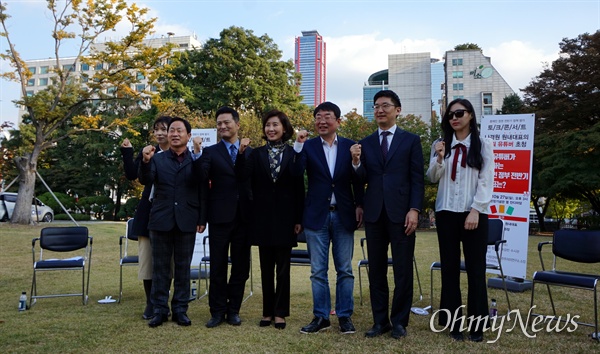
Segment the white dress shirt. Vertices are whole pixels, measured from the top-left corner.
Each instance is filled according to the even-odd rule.
[[[437,154],[434,149],[435,141],[432,147],[432,154],[427,175],[431,182],[435,183],[439,181],[437,196],[435,206],[436,211],[443,211],[461,212],[470,211],[472,207],[481,213],[487,213],[492,198],[494,173],[494,156],[492,142],[490,139],[481,138],[482,148],[481,152],[483,160],[482,170],[478,170],[471,167],[467,164],[466,167],[461,167],[459,162],[457,166],[456,178],[453,182],[451,178],[452,163],[455,154],[460,153],[459,149],[452,148],[460,143],[466,146],[467,152],[470,148],[471,136],[470,134],[462,141],[458,141],[454,134],[451,146],[445,149],[451,148],[451,153],[449,157],[443,159],[441,163],[437,162]],[[463,159],[461,155],[459,159]]]

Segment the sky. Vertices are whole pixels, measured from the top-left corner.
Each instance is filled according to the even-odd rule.
[[[439,0],[435,1],[421,0],[278,0],[143,0],[129,1],[150,9],[150,16],[157,18],[154,36],[158,38],[172,31],[176,36],[195,35],[202,43],[210,38],[219,38],[220,31],[231,26],[236,26],[251,30],[258,36],[265,34],[272,38],[282,52],[282,60],[294,59],[294,38],[302,35],[301,31],[318,30],[326,43],[327,86],[326,99],[339,105],[343,115],[355,108],[362,114],[362,87],[372,73],[387,68],[388,54],[430,52],[432,58],[442,59],[445,52],[462,43],[475,43],[481,47],[484,55],[491,57],[492,64],[516,93],[526,86],[558,57],[560,41],[564,38],[574,38],[583,33],[593,33],[600,29],[600,0],[465,0],[461,1]],[[45,1],[39,0],[0,1],[5,4],[9,15],[8,30],[12,42],[25,60],[49,58],[54,54],[54,44],[51,36],[52,20]],[[0,122],[9,121],[16,122],[18,110],[12,101],[19,98],[19,87],[3,80],[0,84]],[[63,56],[74,55],[73,46],[65,45]],[[8,46],[5,38],[0,38],[0,51],[5,52]],[[118,32],[106,35],[105,39],[123,32],[127,26],[119,26]],[[1,72],[11,69],[4,63],[0,63]]]

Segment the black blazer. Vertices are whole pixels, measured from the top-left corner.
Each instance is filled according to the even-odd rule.
[[[208,223],[228,223],[233,221],[238,213],[238,209],[243,210],[247,210],[250,197],[250,191],[249,184],[240,182],[236,178],[233,163],[224,142],[222,141],[214,145],[204,148],[200,160],[202,168],[202,186],[203,188],[202,197],[206,199],[206,203],[208,211],[207,216]],[[249,146],[243,153],[247,156],[251,153],[252,149]],[[242,221],[247,222],[248,219],[244,212],[241,212]]]
[[[297,246],[296,236],[294,232],[294,225],[302,223],[302,217],[304,198],[304,181],[302,176],[293,176],[291,172],[292,163],[295,153],[291,146],[286,145],[282,155],[280,172],[276,182],[272,180],[268,154],[268,148],[266,145],[255,149],[246,159],[246,155],[241,155],[236,159],[235,169],[236,175],[241,182],[250,182],[251,190],[250,211],[251,215],[250,228],[250,237],[253,245],[275,247],[293,247]]]
[[[152,185],[150,184],[144,187],[141,198],[136,208],[132,229],[132,235],[141,236],[149,236],[148,228],[147,228],[149,220],[151,205],[149,198]],[[124,166],[125,177],[129,180],[134,180],[138,179],[138,172],[142,159],[142,149],[134,160],[133,157],[133,147],[129,148],[120,147]],[[156,151],[161,151],[157,144]]]
[[[155,154],[149,163],[140,163],[139,176],[140,182],[145,185],[154,184],[155,188],[148,229],[165,232],[172,230],[176,226],[183,232],[195,232],[198,225],[206,225],[206,211],[201,196],[201,173],[199,160],[193,161],[191,154],[188,150],[181,165],[170,149],[159,154]]]

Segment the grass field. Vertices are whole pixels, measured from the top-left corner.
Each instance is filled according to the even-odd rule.
[[[351,335],[341,335],[337,327],[337,319],[332,315],[332,329],[315,335],[301,335],[298,330],[312,320],[312,301],[308,267],[292,267],[291,311],[286,330],[280,331],[272,327],[262,328],[258,326],[262,304],[257,249],[253,248],[254,294],[242,307],[242,327],[235,327],[225,324],[209,330],[203,325],[210,318],[207,297],[191,303],[188,314],[193,323],[191,327],[180,327],[171,322],[152,330],[141,317],[145,302],[141,281],[137,281],[137,267],[125,268],[124,297],[121,304],[100,304],[96,302],[106,296],[118,297],[119,281],[119,255],[118,238],[124,231],[124,223],[96,222],[87,224],[94,239],[89,304],[83,307],[80,297],[40,299],[33,308],[21,313],[17,311],[19,295],[23,291],[30,292],[32,271],[31,240],[39,235],[40,226],[22,226],[0,223],[0,353],[129,353],[148,352],[191,353],[200,352],[223,353],[381,353],[385,352],[444,353],[456,352],[525,353],[561,352],[576,353],[600,352],[600,344],[590,339],[591,328],[580,326],[572,334],[566,331],[548,333],[544,330],[536,333],[529,331],[530,338],[524,334],[519,325],[507,333],[507,325],[503,330],[485,334],[485,340],[499,339],[494,343],[452,342],[445,333],[434,333],[430,328],[430,316],[411,315],[408,337],[396,341],[387,335],[372,339],[365,338],[363,334],[372,324],[367,281],[363,276],[364,306],[359,305],[359,284],[355,264],[355,313],[352,317],[358,332]],[[424,299],[416,304],[422,308],[430,303],[430,264],[439,258],[435,231],[419,231],[417,238],[416,255]],[[559,315],[580,315],[585,322],[593,322],[593,301],[591,292],[555,287],[553,293]],[[78,288],[81,280],[80,273],[41,274],[38,291]],[[540,268],[536,247],[539,241],[551,239],[543,236],[530,236],[527,277]],[[529,307],[531,291],[511,294],[511,305],[526,318]],[[544,287],[536,287],[536,298],[541,302],[536,311],[550,315],[547,292]],[[501,290],[489,289],[489,297],[498,299],[500,314],[506,313],[506,301]],[[354,264],[362,257],[359,240],[365,233],[359,230],[356,234]],[[576,271],[598,273],[597,266],[574,265],[570,268]],[[435,297],[439,302],[440,286],[437,272],[434,284]],[[330,282],[334,290],[334,272],[330,270]],[[415,280],[415,302],[419,292]],[[463,283],[466,290],[466,276],[462,276]],[[54,222],[53,226],[69,225]]]

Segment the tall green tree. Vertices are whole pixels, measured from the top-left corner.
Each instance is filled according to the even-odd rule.
[[[503,100],[502,109],[502,114],[517,114],[524,113],[526,109],[525,105],[523,101],[519,95],[515,93],[506,96]]]
[[[173,66],[164,78],[165,82],[163,97],[174,99],[181,99],[193,110],[199,110],[205,113],[213,112],[223,105],[231,106],[240,111],[246,111],[259,117],[267,110],[274,108],[286,111],[300,104],[300,99],[298,85],[300,78],[299,74],[295,73],[293,61],[281,61],[282,53],[268,35],[255,36],[252,30],[233,26],[222,31],[219,38],[212,38],[205,42],[201,49],[178,53],[174,59]]]
[[[560,56],[552,64],[523,89],[525,104],[531,106],[536,111],[536,126],[535,141],[539,178],[546,188],[548,195],[559,195],[565,198],[586,198],[596,212],[600,212],[600,173],[596,167],[600,157],[600,30],[592,34],[586,33],[572,39],[564,38],[560,43]]]
[[[151,48],[142,43],[146,36],[151,33],[156,19],[147,17],[148,9],[141,8],[124,0],[99,0],[93,1],[71,0],[63,1],[47,0],[47,7],[53,22],[53,28],[48,38],[54,43],[53,59],[55,63],[52,70],[53,78],[48,88],[27,96],[27,80],[33,76],[11,39],[9,17],[5,1],[0,2],[0,35],[6,43],[7,52],[0,54],[0,58],[8,62],[13,70],[1,73],[2,78],[20,83],[21,99],[14,102],[24,107],[27,113],[20,128],[23,143],[14,159],[19,173],[19,194],[11,222],[26,224],[31,220],[30,206],[34,189],[38,160],[44,151],[55,146],[57,142],[77,133],[92,129],[105,131],[118,126],[127,126],[127,118],[138,111],[130,109],[147,96],[150,92],[137,92],[131,87],[145,76],[151,85],[158,74],[154,70],[170,56],[171,47]],[[121,40],[106,42],[99,51],[95,44],[105,33],[113,31],[122,20],[130,25],[130,30]],[[76,76],[71,69],[82,63],[95,67],[103,66],[101,70],[95,70],[91,76]],[[63,55],[65,48],[77,48],[76,54]],[[66,58],[70,59],[70,65],[63,65]]]

